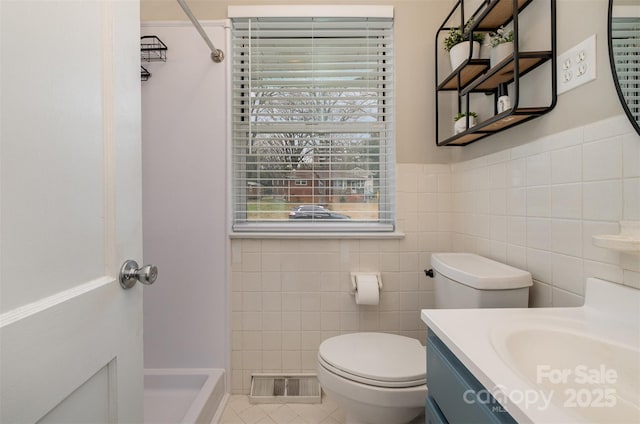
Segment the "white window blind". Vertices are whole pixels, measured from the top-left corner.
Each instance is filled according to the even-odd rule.
[[[637,75],[640,75],[640,45],[638,41],[640,37],[640,18],[634,17],[613,17],[612,22],[612,44],[616,70],[620,88],[625,98],[630,111],[636,121],[640,122],[640,80]]]
[[[393,36],[393,18],[367,17],[269,17],[232,18],[232,170],[233,231],[390,231],[394,229],[394,196],[395,184]],[[298,214],[291,212],[303,205],[315,207]]]

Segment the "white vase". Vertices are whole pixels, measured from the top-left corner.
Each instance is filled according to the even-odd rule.
[[[491,49],[490,58],[490,66],[493,67],[509,56],[513,55],[514,50],[514,46],[513,42],[505,42],[507,43],[502,43]]]
[[[471,41],[464,41],[458,44],[457,44],[451,48],[449,52],[452,69],[453,70],[457,69],[463,62],[470,58],[470,49]],[[481,47],[479,42],[473,41],[473,53],[470,59],[478,59],[480,52],[480,47]]]
[[[467,130],[467,127],[466,116],[464,116],[455,121],[454,124],[454,134],[458,134]],[[476,117],[470,115],[469,120],[469,128],[470,128],[476,125]]]

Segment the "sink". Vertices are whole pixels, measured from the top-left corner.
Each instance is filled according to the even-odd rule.
[[[423,310],[421,314],[430,331],[435,333],[486,390],[478,393],[478,399],[488,391],[516,422],[541,424],[554,423],[640,423],[640,290],[620,284],[590,277],[586,280],[584,305],[576,307]]]
[[[631,339],[636,342],[632,345],[623,344],[616,341],[587,334],[579,323],[560,319],[512,322],[500,326],[491,332],[491,341],[494,348],[505,363],[546,397],[555,406],[561,408],[578,421],[610,423],[640,422],[640,335],[634,333]]]

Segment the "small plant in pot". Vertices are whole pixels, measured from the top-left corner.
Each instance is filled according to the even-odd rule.
[[[444,40],[444,49],[449,52],[452,69],[456,69],[461,64],[465,61],[470,58],[471,41],[474,43],[473,48],[472,59],[478,58],[480,51],[480,43],[482,43],[484,39],[484,33],[473,33],[473,40],[471,40],[471,34],[469,29],[473,21],[469,20],[464,26],[464,27],[452,28],[447,36]]]
[[[513,30],[506,31],[502,26],[494,33],[489,33],[490,41],[489,43],[491,47],[490,62],[490,66],[493,67],[507,57],[512,55],[514,51],[514,35]]]
[[[463,132],[472,127],[476,125],[477,121],[477,114],[474,112],[468,112],[469,118],[469,125],[467,128],[467,117],[466,119],[467,114],[463,112],[458,112],[454,119],[454,134],[457,134]]]

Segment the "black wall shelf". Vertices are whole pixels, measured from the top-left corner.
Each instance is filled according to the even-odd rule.
[[[519,40],[519,14],[528,6],[534,2],[534,0],[485,0],[472,15],[468,33],[493,31],[512,22],[514,34],[514,53],[491,68],[489,59],[468,59],[442,78],[438,74],[438,53],[436,48],[435,68],[436,72],[436,145],[441,146],[451,145],[463,146],[543,115],[555,108],[557,98],[556,79],[556,0],[548,0],[550,15],[550,49],[542,51],[520,51]],[[450,116],[451,128],[445,131],[440,128],[440,117],[448,115],[441,104],[440,94],[446,92],[454,92],[457,99],[457,111],[462,112],[470,110],[470,94],[481,93],[494,96],[497,101],[498,87],[502,84],[512,84],[512,108],[500,113],[494,108],[493,115],[463,132],[451,135],[454,116]],[[551,62],[550,103],[544,106],[524,107],[519,106],[521,86],[521,78],[549,61]],[[451,30],[450,18],[456,14],[460,15],[460,24],[457,28],[462,28],[469,19],[465,19],[464,0],[458,0],[438,31],[435,38],[437,46],[441,46],[439,37],[445,31]]]
[[[142,81],[146,81],[151,77],[151,73],[143,66],[141,66],[141,79]]]
[[[501,83],[510,83],[514,81],[515,77],[515,68],[516,64],[513,56],[510,56],[499,63],[488,71],[487,73],[476,79],[463,90],[461,90],[461,95],[465,95],[471,92],[494,92]],[[551,52],[520,52],[518,59],[519,76],[521,77],[542,64],[551,59]],[[490,60],[486,59],[487,65]]]
[[[141,36],[140,40],[141,46],[141,61],[151,62],[154,61],[161,61],[166,62],[167,57],[166,53],[168,49],[164,42],[154,35],[148,36]],[[141,66],[141,81],[147,81],[152,75],[144,66]]]
[[[166,53],[168,49],[166,45],[155,35],[149,36],[141,36],[141,60],[149,62],[152,61],[166,61]]]

